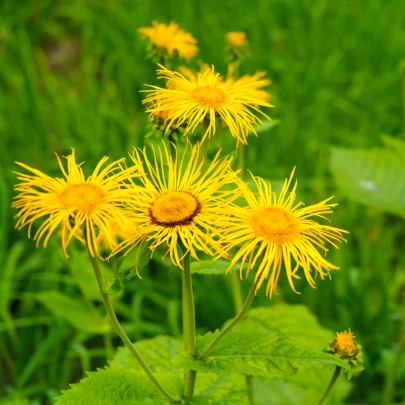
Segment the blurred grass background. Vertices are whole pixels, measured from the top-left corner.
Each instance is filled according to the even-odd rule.
[[[84,371],[103,366],[110,336],[75,327],[75,320],[50,312],[36,294],[40,292],[57,291],[73,298],[82,297],[95,298],[79,283],[89,264],[78,253],[66,262],[56,242],[44,251],[26,238],[26,230],[16,231],[13,211],[10,207],[16,167],[13,161],[20,161],[51,174],[57,174],[54,153],[66,154],[75,146],[79,162],[86,160],[88,169],[104,155],[119,159],[135,146],[143,146],[147,122],[140,91],[144,83],[156,83],[155,66],[145,60],[145,43],[138,35],[137,28],[150,25],[153,20],[169,23],[172,19],[198,39],[200,52],[197,58],[214,65],[219,71],[227,72],[224,60],[225,32],[246,31],[252,56],[241,65],[243,74],[265,69],[273,81],[271,117],[280,123],[258,137],[249,137],[246,167],[258,175],[277,181],[286,177],[296,165],[300,197],[309,204],[333,195],[339,204],[333,217],[333,225],[349,230],[348,243],[327,257],[342,268],[330,281],[319,281],[316,291],[300,282],[301,295],[293,295],[284,279],[280,284],[279,295],[273,300],[307,304],[323,325],[337,331],[351,327],[366,351],[366,371],[356,378],[349,403],[379,404],[385,377],[391,366],[398,332],[405,280],[404,226],[399,218],[347,200],[334,183],[329,170],[330,145],[363,148],[380,145],[379,137],[384,133],[404,139],[404,84],[400,66],[405,52],[405,5],[402,1],[370,0],[334,1],[320,0],[181,1],[127,1],[73,0],[69,2],[48,0],[28,1],[1,0],[0,5],[0,221],[0,363],[4,371],[0,375],[0,397],[29,398],[31,404],[51,403],[60,390],[83,377]],[[180,334],[180,275],[153,260],[142,281],[133,279],[115,305],[131,338],[138,339],[161,333]],[[234,313],[228,279],[196,276],[197,322],[201,329],[217,327]],[[395,396],[397,402],[405,397],[405,388],[398,385]],[[258,303],[271,306],[262,291]],[[405,367],[403,363],[398,381],[405,381]],[[83,268],[83,274],[73,270]]]

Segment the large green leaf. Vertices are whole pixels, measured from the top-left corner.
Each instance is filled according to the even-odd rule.
[[[136,342],[135,346],[148,364],[153,372],[162,372],[181,373],[183,369],[180,369],[174,364],[173,359],[183,348],[183,343],[169,336],[159,336],[155,338]],[[123,368],[141,371],[142,369],[138,362],[127,347],[120,347],[113,359],[109,362],[110,368]]]
[[[179,365],[199,370],[211,371],[219,374],[228,373],[235,373],[246,374],[269,379],[283,378],[296,374],[300,369],[319,368],[326,366],[340,366],[351,371],[360,371],[360,368],[355,369],[346,362],[342,361],[339,357],[322,352],[334,334],[321,327],[317,322],[315,318],[304,306],[280,304],[272,307],[263,307],[250,310],[247,317],[226,335],[217,345],[208,358],[202,361],[196,360],[185,353],[181,353],[175,360]],[[209,333],[203,336],[199,336],[197,340],[198,352],[202,352],[218,333]]]
[[[241,330],[236,327],[219,342],[208,358],[202,361],[194,359],[186,353],[181,353],[176,359],[177,364],[186,368],[191,368],[199,371],[214,372],[218,374],[224,374],[232,373],[245,374],[268,379],[282,378],[296,374],[300,369],[312,367],[337,366],[349,368],[345,363],[337,357],[320,351],[316,351],[293,344],[288,338],[275,332],[269,332],[265,330],[256,330],[255,332],[247,330]],[[201,352],[215,336],[219,332],[211,333],[201,336],[197,340],[198,351]]]
[[[89,378],[85,379],[68,391],[64,391],[63,396],[57,398],[57,404],[70,405],[102,405],[161,404],[168,404],[167,400],[162,397],[146,376],[139,364],[127,348],[120,348],[110,363],[110,369],[100,370],[96,373],[89,373]],[[151,339],[135,343],[137,348],[155,375],[165,388],[174,396],[179,397],[183,392],[183,380],[184,370],[174,365],[173,360],[178,352],[181,351],[183,343],[173,338],[165,336],[161,336]],[[245,380],[242,376],[234,375],[226,375],[220,376],[210,372],[206,373],[199,373],[196,384],[195,395],[192,399],[186,401],[186,405],[248,405],[248,400]]]
[[[277,304],[270,307],[261,307],[250,309],[247,317],[240,323],[239,328],[246,330],[266,329],[270,332],[277,332],[278,334],[287,336],[290,341],[301,346],[321,351],[326,347],[329,341],[333,339],[334,333],[320,326],[314,315],[310,312],[306,306],[302,305]]]
[[[145,373],[131,369],[118,369],[111,369],[99,370],[95,372],[88,373],[88,378],[83,379],[79,384],[72,385],[72,389],[63,392],[62,396],[57,397],[56,404],[63,405],[167,405],[168,401],[155,388]],[[182,393],[182,384],[180,379],[168,373],[156,373],[155,376],[173,396],[180,397]]]
[[[332,375],[334,370],[319,370],[313,369],[284,379],[285,380],[274,380],[268,381],[257,379],[254,380],[253,385],[255,405],[266,405],[270,404],[285,405],[305,405],[318,403],[330,381]],[[343,379],[339,379],[333,389],[324,403],[324,405],[340,405],[350,392],[351,384]]]
[[[363,204],[375,206],[383,210],[405,217],[405,143],[399,140],[393,138],[385,137],[384,140],[387,147],[367,150],[352,150],[340,148],[333,148],[331,152],[331,170],[338,185],[345,193],[349,197]]]
[[[57,317],[63,318],[77,328],[86,332],[103,334],[110,330],[110,323],[108,319],[101,316],[96,310],[92,309],[84,302],[80,299],[74,299],[57,291],[45,291],[34,295],[34,297],[44,305],[50,311]]]

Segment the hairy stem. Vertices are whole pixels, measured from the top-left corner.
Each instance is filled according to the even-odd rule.
[[[132,343],[121,326],[116,316],[109,296],[103,292],[104,281],[102,273],[98,264],[97,258],[93,258],[87,245],[89,255],[98,284],[102,298],[104,304],[108,315],[113,325],[123,342],[135,357],[158,391],[170,401],[170,404],[178,404],[182,403],[182,399],[177,399],[171,396],[160,383],[156,378],[147,364],[141,355]]]
[[[240,321],[244,316],[252,303],[255,296],[256,289],[256,285],[254,282],[247,298],[238,314],[235,317],[212,341],[207,347],[201,354],[196,354],[194,357],[197,359],[202,360],[208,357],[215,347],[220,340]]]

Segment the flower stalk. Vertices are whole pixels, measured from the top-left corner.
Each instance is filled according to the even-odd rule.
[[[251,305],[255,296],[256,290],[256,284],[253,282],[250,292],[238,314],[233,319],[212,341],[203,352],[194,356],[194,358],[199,360],[203,360],[208,357],[220,340],[240,321],[244,316]]]
[[[181,399],[177,399],[169,394],[156,378],[147,364],[141,355],[132,343],[121,326],[116,316],[109,296],[103,292],[104,281],[102,273],[96,258],[91,255],[91,251],[88,245],[86,244],[89,256],[97,281],[102,298],[104,304],[108,315],[115,329],[125,345],[127,346],[130,351],[135,357],[152,382],[160,393],[169,400],[170,404],[179,404],[183,402]]]
[[[319,405],[323,404],[325,400],[328,396],[339,377],[341,372],[341,367],[337,366],[335,369],[334,373],[328,386],[322,397],[318,403],[317,405]]]
[[[194,299],[192,287],[191,266],[191,255],[182,244],[183,255],[184,253],[183,264],[183,276],[182,280],[183,302],[183,319],[184,347],[191,355],[195,355],[196,349],[196,335],[195,314]],[[197,372],[194,370],[189,370],[185,376],[185,385],[184,398],[189,398],[193,395]]]

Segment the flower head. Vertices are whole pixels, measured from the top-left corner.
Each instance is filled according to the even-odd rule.
[[[226,34],[227,45],[232,48],[240,48],[247,47],[248,44],[245,32],[230,32]]]
[[[168,247],[166,252],[176,266],[182,268],[180,249],[181,244],[194,258],[198,259],[197,251],[202,251],[211,255],[221,252],[221,247],[215,237],[223,232],[221,225],[228,214],[231,201],[239,196],[239,191],[220,191],[225,184],[233,184],[236,180],[236,175],[230,168],[232,158],[225,158],[219,161],[219,152],[208,168],[204,169],[204,162],[199,156],[199,144],[192,147],[188,144],[184,153],[180,155],[176,152],[174,158],[163,143],[163,149],[153,150],[154,159],[150,161],[145,150],[134,150],[132,158],[136,165],[144,165],[146,175],[139,178],[143,187],[135,186],[136,196],[131,203],[134,219],[142,234],[129,238],[122,243],[117,251],[124,249],[132,249],[146,239],[151,242],[150,248],[153,252],[157,247],[164,244]]]
[[[312,218],[324,218],[325,214],[332,213],[332,208],[337,204],[328,204],[330,198],[314,205],[302,207],[303,203],[294,204],[296,183],[288,195],[293,175],[286,180],[278,197],[272,191],[270,183],[258,177],[252,176],[258,190],[257,194],[245,187],[244,192],[248,207],[234,207],[233,218],[227,228],[225,251],[241,244],[238,251],[233,255],[230,268],[241,259],[241,273],[245,262],[249,263],[247,273],[258,263],[255,280],[258,290],[266,278],[268,281],[266,293],[271,297],[276,289],[283,263],[290,286],[296,292],[293,282],[293,278],[300,278],[297,273],[301,267],[310,286],[315,288],[315,282],[312,274],[313,270],[323,279],[329,275],[330,270],[339,268],[328,262],[317,249],[321,249],[325,254],[328,250],[325,245],[325,241],[337,248],[337,243],[343,240],[342,233],[347,231],[320,224]]]
[[[197,42],[195,38],[190,34],[181,29],[177,23],[172,22],[168,25],[154,21],[151,27],[143,27],[138,29],[138,32],[142,34],[143,36],[148,37],[153,47],[164,52],[170,56],[173,56],[176,51],[180,57],[189,60],[198,52]]]
[[[67,257],[67,248],[73,237],[88,245],[90,253],[94,256],[99,254],[97,239],[98,232],[102,232],[105,241],[111,249],[115,246],[113,224],[127,230],[129,212],[122,207],[129,198],[128,184],[123,182],[136,174],[139,169],[135,166],[124,170],[120,165],[124,159],[118,160],[102,168],[108,158],[104,157],[98,164],[92,174],[86,179],[80,164],[76,164],[74,148],[72,154],[66,157],[67,165],[67,171],[57,155],[63,178],[53,178],[41,172],[22,163],[16,162],[32,174],[17,173],[18,178],[21,182],[15,185],[15,190],[19,192],[12,206],[18,210],[17,216],[18,220],[16,227],[20,229],[28,225],[28,234],[30,238],[33,223],[42,218],[42,223],[34,236],[38,246],[43,237],[45,247],[51,235],[61,227],[62,246]]]
[[[252,81],[222,80],[212,68],[199,75],[196,81],[188,79],[181,74],[167,69],[160,65],[161,69],[158,72],[159,77],[167,80],[167,89],[149,85],[153,90],[147,90],[150,94],[143,102],[153,104],[147,110],[152,117],[161,111],[170,111],[167,121],[166,131],[173,125],[177,127],[186,122],[185,136],[188,132],[193,132],[204,119],[208,121],[208,126],[203,136],[203,140],[215,132],[216,128],[215,120],[218,115],[229,128],[232,135],[240,142],[246,144],[248,133],[255,133],[254,125],[262,122],[255,113],[268,117],[257,107],[262,106],[272,107],[261,97],[256,97],[257,83]]]
[[[349,354],[354,352],[356,348],[356,344],[354,341],[355,336],[354,336],[349,327],[349,329],[350,330],[339,333],[337,331],[336,336],[333,342],[333,346],[337,354],[342,355]]]

